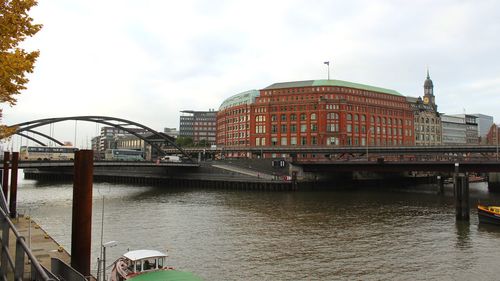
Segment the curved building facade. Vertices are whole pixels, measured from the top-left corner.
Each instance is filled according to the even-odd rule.
[[[255,98],[259,95],[259,90],[252,90],[237,94],[225,100],[221,105],[217,114],[217,144],[228,146],[250,146],[250,106],[255,102]]]

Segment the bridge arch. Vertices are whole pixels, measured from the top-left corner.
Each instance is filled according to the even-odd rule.
[[[164,153],[160,146],[141,135],[124,126],[134,126],[143,129],[157,137],[164,140],[165,143],[167,143],[175,148],[192,162],[194,162],[192,158],[179,146],[166,137],[155,130],[142,124],[121,118],[105,116],[73,116],[69,117],[63,117],[39,119],[20,123],[9,126],[17,128],[14,134],[26,137],[38,143],[42,143],[22,133],[24,132],[32,132],[52,140],[62,146],[62,143],[44,134],[32,130],[32,129],[46,125],[66,121],[85,121],[103,124],[114,127],[127,132],[137,137],[155,148],[160,155],[164,155]]]

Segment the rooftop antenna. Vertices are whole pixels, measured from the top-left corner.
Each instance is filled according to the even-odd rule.
[[[328,77],[327,75],[329,81],[330,79],[330,61],[325,61],[324,64],[326,64],[328,68]]]

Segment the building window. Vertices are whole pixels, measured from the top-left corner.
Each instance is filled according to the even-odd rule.
[[[287,137],[281,137],[281,144],[282,146],[286,146],[287,144]]]
[[[277,121],[277,116],[273,114],[272,116],[271,114],[271,120],[273,121]]]
[[[347,121],[351,121],[352,120],[352,116],[349,112],[346,116]]]
[[[272,137],[271,140],[271,144],[272,146],[276,146],[277,144],[277,138],[276,137]]]
[[[305,137],[301,137],[301,145],[307,145],[307,138]]]
[[[271,133],[277,133],[277,125],[272,125],[271,129]]]
[[[326,128],[328,132],[338,132],[339,130],[339,125],[334,123],[329,123],[328,125],[327,123],[327,128]]]
[[[286,121],[286,114],[282,114],[281,117],[281,121]]]
[[[317,137],[316,136],[312,136],[311,139],[311,144],[313,145],[317,145]]]
[[[339,118],[339,117],[338,113],[332,112],[331,112],[327,114],[327,119],[330,120],[338,120]]]
[[[296,114],[291,114],[290,117],[291,122],[292,121],[296,121]]]
[[[295,133],[296,131],[296,124],[291,124],[290,127],[290,132]]]
[[[301,113],[300,115],[300,119],[301,121],[305,121],[306,119],[306,114],[305,113]]]
[[[316,132],[317,130],[317,124],[315,123],[311,123],[311,132]]]
[[[347,126],[346,131],[350,133],[351,131],[352,133],[352,125],[351,124],[347,124]]]
[[[306,132],[307,130],[307,125],[305,124],[301,124],[300,127],[300,132]]]
[[[290,145],[297,145],[297,138],[295,137],[291,137],[290,141]]]
[[[331,137],[327,138],[327,145],[333,145],[338,146],[339,144],[339,139],[336,137]]]
[[[310,120],[316,120],[316,113],[312,113],[310,117]]]
[[[282,126],[281,124],[281,133],[286,133],[287,131],[287,125],[283,124]]]

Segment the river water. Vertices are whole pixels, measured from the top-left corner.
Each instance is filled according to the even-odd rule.
[[[471,185],[471,221],[464,223],[456,223],[452,195],[449,186],[444,196],[429,193],[366,189],[320,192],[253,192],[218,190],[187,190],[158,187],[101,183],[94,183],[93,232],[93,264],[95,265],[99,252],[101,229],[102,199],[104,195],[104,218],[103,241],[117,240],[118,246],[107,249],[108,265],[128,249],[155,249],[168,252],[170,264],[178,269],[192,272],[207,280],[498,280],[500,275],[499,257],[500,245],[500,228],[478,225],[477,213],[474,208],[478,200],[500,202],[500,197],[489,194],[485,183]],[[28,213],[58,242],[70,251],[71,230],[72,183],[39,183],[29,180],[21,180],[18,196],[18,209],[20,213]]]

